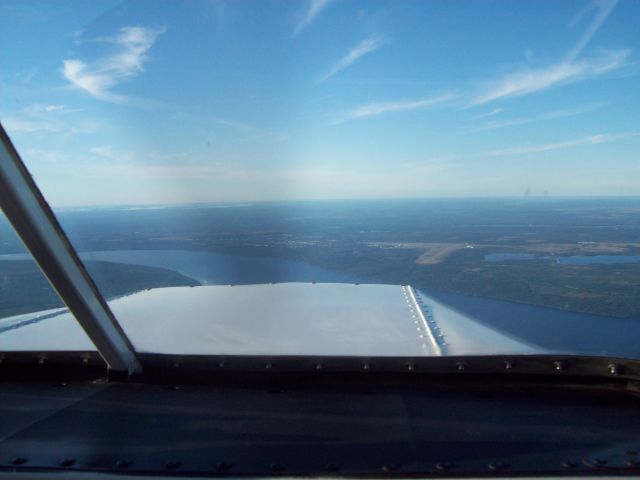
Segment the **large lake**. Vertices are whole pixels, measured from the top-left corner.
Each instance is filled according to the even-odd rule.
[[[570,312],[510,302],[460,295],[426,291],[426,294],[475,319],[498,330],[543,348],[574,353],[631,357],[640,357],[640,319],[624,319]],[[146,251],[114,251],[84,252],[79,255],[86,260],[107,261],[167,268],[198,280],[203,284],[239,284],[281,282],[357,282],[366,283],[366,280],[313,266],[303,262],[272,258],[238,256],[199,251],[150,250]],[[0,260],[30,259],[26,254],[0,255]]]
[[[229,255],[203,251],[161,250],[127,251],[104,251],[80,253],[81,258],[85,260],[108,261],[166,268],[195,279],[204,285],[229,284],[253,284],[275,282],[332,282],[341,283],[358,281],[353,277],[310,265],[304,262],[275,258]]]

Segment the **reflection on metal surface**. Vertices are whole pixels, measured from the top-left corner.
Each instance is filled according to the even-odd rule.
[[[138,352],[184,355],[305,355],[383,357],[430,357],[446,355],[482,355],[544,353],[544,351],[496,331],[408,287],[387,285],[320,284],[287,283],[267,285],[177,287],[148,290],[111,301],[110,306]],[[23,324],[7,330],[0,337],[0,351],[52,351],[56,350],[77,351],[91,350],[91,344],[84,334],[72,328],[74,321],[70,314],[64,312],[39,322],[25,324],[24,315],[19,319]],[[40,318],[41,312],[32,315]]]

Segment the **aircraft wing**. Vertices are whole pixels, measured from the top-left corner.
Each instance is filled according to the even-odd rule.
[[[366,284],[281,283],[254,285],[179,287],[151,289],[110,301],[109,305],[137,352],[179,355],[295,355],[381,357],[419,357],[547,353],[538,347],[512,337],[457,311],[409,286]],[[6,318],[0,326],[0,351],[79,351],[94,350],[94,346],[69,311],[57,309]]]

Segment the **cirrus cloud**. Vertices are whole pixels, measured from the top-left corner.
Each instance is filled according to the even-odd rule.
[[[320,13],[323,10],[334,0],[309,0],[307,4],[307,8],[295,26],[293,33],[294,37],[298,35],[310,25]]]
[[[469,104],[470,107],[486,104],[501,99],[525,95],[555,87],[588,79],[602,75],[627,65],[632,50],[622,49],[603,53],[581,60],[563,61],[550,66],[536,69],[526,69],[513,72],[486,84]]]
[[[379,38],[373,37],[364,40],[353,48],[332,67],[330,71],[319,79],[318,82],[323,82],[334,76],[334,75],[350,66],[360,58],[376,50],[382,46],[383,40]]]
[[[483,156],[492,157],[496,157],[522,155],[551,151],[586,145],[594,145],[623,140],[624,139],[640,136],[640,131],[631,131],[629,132],[596,134],[570,140],[553,143],[542,144],[511,148],[501,149],[486,152]]]
[[[141,73],[149,50],[154,44],[158,37],[166,31],[165,27],[158,28],[135,26],[121,27],[118,34],[113,37],[101,37],[92,41],[113,45],[114,52],[90,62],[85,62],[78,59],[67,59],[63,61],[62,74],[73,86],[88,93],[96,99],[120,103],[126,100],[124,96],[115,93],[111,90],[120,83]]]
[[[343,123],[347,121],[376,116],[387,113],[416,110],[422,109],[450,101],[458,98],[458,94],[449,92],[437,96],[422,98],[411,100],[384,102],[376,102],[363,105],[352,110],[342,117],[335,120],[332,124],[335,125]]]

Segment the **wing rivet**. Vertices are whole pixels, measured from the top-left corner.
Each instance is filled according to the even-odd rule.
[[[123,459],[121,459],[116,461],[116,466],[119,468],[123,468],[121,469],[127,468],[132,465],[132,462],[129,460]]]
[[[607,463],[605,460],[598,458],[594,458],[590,459],[586,462],[589,467],[594,468],[600,468],[604,467]]]
[[[514,365],[514,362],[511,360],[506,360],[504,363],[504,368],[507,370],[509,370],[513,369]]]
[[[468,366],[468,364],[464,362],[457,362],[456,365],[456,369],[460,372],[462,372],[466,370]]]
[[[566,363],[563,361],[554,361],[553,364],[554,369],[557,371],[564,371],[566,368]]]
[[[618,375],[622,373],[622,368],[620,365],[613,363],[608,365],[608,370],[610,374],[614,375]]]
[[[225,462],[218,462],[216,466],[217,470],[222,471],[227,471],[231,469],[233,465],[231,463]]]
[[[392,463],[388,464],[384,464],[382,467],[382,470],[386,472],[391,472],[399,470],[400,466],[400,465]]]

